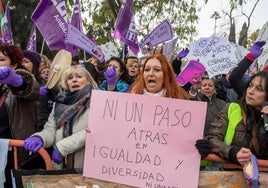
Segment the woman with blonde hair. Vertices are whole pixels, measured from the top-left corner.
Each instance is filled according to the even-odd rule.
[[[63,162],[67,160],[67,168],[83,168],[86,134],[85,129],[88,125],[88,115],[92,89],[97,89],[97,86],[91,76],[85,68],[78,65],[74,65],[65,70],[62,76],[60,85],[62,89],[57,96],[56,100],[47,122],[46,122],[42,131],[34,134],[25,140],[24,145],[25,149],[36,153],[42,146],[46,148],[53,146],[52,159],[56,164],[64,165]]]
[[[41,56],[40,67],[39,65],[40,68],[44,66],[49,67],[50,69],[51,65],[51,61],[46,55],[42,54]],[[40,69],[39,71],[41,71]]]

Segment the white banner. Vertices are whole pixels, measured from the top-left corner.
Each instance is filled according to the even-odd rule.
[[[227,74],[229,71],[231,69],[237,65],[236,54],[236,49],[229,41],[226,37],[221,37],[213,35],[213,36],[206,38],[201,38],[195,42],[191,44],[190,45],[189,53],[186,57],[190,60],[196,60],[203,64],[205,67],[209,77],[211,78],[211,77],[222,74]]]
[[[268,61],[267,62],[268,56],[268,41],[267,43],[268,37],[268,22],[266,22],[266,25],[265,23],[259,33],[257,38],[256,41],[262,40],[266,40],[266,43],[263,47],[263,51],[261,55],[257,58],[257,62],[259,66],[259,70],[262,70],[266,65],[267,67]]]

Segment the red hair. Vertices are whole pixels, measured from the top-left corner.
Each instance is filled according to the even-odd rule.
[[[142,73],[141,71],[140,75],[134,83],[130,91],[130,93],[141,94],[143,94],[145,87],[145,83],[143,74],[144,72],[144,68],[149,59],[156,59],[160,61],[162,70],[163,72],[163,88],[165,91],[165,97],[181,99],[189,99],[189,96],[183,88],[179,86],[176,80],[174,71],[173,70],[165,55],[161,54],[153,54],[153,55],[147,58],[143,66]]]

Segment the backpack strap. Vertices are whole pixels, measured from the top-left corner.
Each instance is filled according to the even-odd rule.
[[[231,145],[234,136],[235,130],[237,125],[243,118],[242,110],[239,104],[237,103],[230,103],[228,110],[228,125],[224,140],[227,145]]]

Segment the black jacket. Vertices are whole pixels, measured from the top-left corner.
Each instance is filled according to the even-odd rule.
[[[244,92],[245,86],[245,85],[247,81],[244,77],[245,74],[248,69],[251,65],[253,61],[250,60],[246,57],[245,57],[237,64],[239,65],[235,68],[234,69],[230,75],[229,80],[230,83],[235,92],[238,94],[238,98],[241,98]]]

